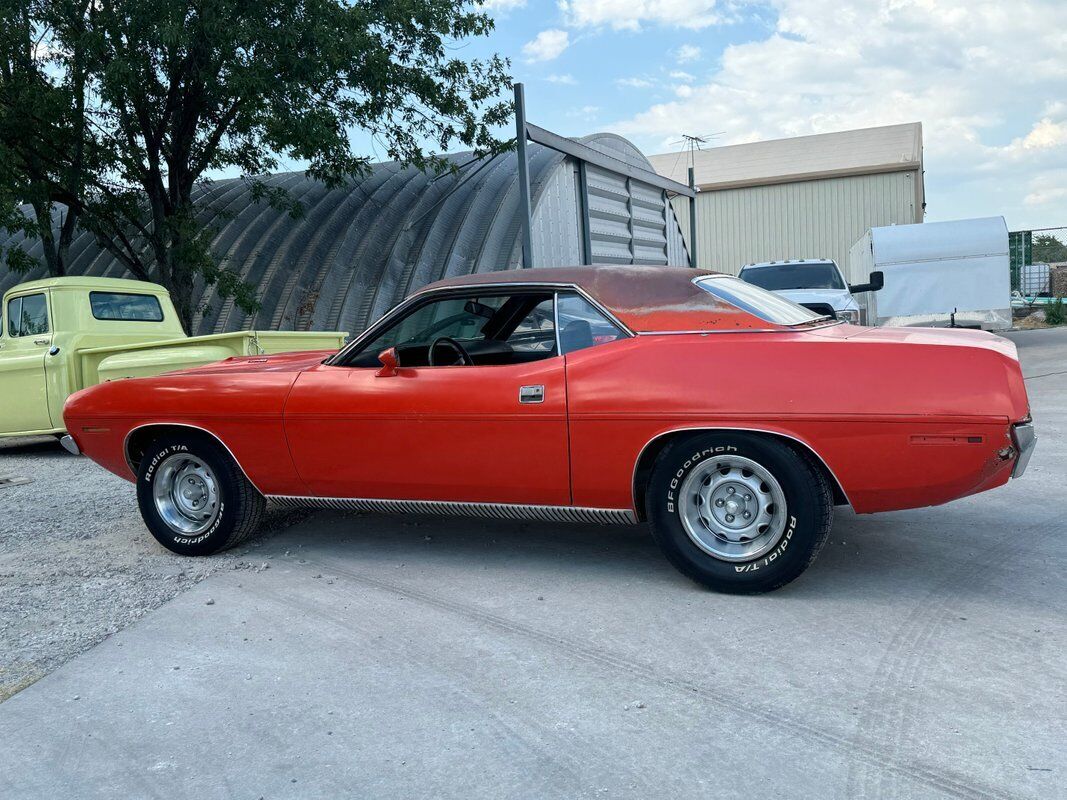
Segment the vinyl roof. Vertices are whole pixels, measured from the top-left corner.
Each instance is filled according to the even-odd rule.
[[[922,169],[922,132],[920,122],[870,128],[707,148],[694,153],[695,180],[700,190],[714,190],[847,176]],[[687,182],[688,154],[675,152],[648,156],[657,172],[676,181]]]
[[[776,327],[720,299],[693,283],[695,278],[721,275],[716,272],[680,267],[628,265],[593,266],[516,270],[451,278],[428,285],[425,290],[444,288],[509,284],[576,285],[610,311],[631,330],[642,333],[692,331],[760,329]]]

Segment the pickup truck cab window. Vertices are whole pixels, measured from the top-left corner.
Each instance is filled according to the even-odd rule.
[[[95,319],[105,321],[148,322],[161,322],[164,318],[162,307],[156,296],[144,294],[93,291],[89,293],[91,311]]]
[[[807,263],[789,262],[781,264],[750,266],[744,267],[739,275],[744,281],[771,291],[803,289],[826,289],[845,290],[847,286],[834,262],[815,262]]]
[[[11,338],[47,334],[49,330],[49,324],[46,294],[41,293],[16,297],[9,301],[7,310],[8,328],[8,333]]]

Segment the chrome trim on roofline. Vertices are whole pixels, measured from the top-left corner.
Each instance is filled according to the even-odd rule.
[[[718,330],[709,329],[646,331],[638,331],[634,336],[691,335],[734,334],[769,333],[796,333],[811,330],[819,330],[837,325],[845,324],[843,320],[835,320],[814,326],[801,328],[789,326],[770,329],[762,328]]]
[[[534,505],[447,501],[356,498],[340,498],[282,495],[266,495],[267,499],[285,507],[309,507],[323,509],[365,511],[379,513],[419,513],[489,518],[608,524],[637,524],[637,517],[631,509],[609,509],[566,506]]]
[[[579,294],[617,326],[630,338],[638,335],[620,320],[608,309],[577,284],[565,282],[540,281],[522,282],[505,281],[496,283],[479,283],[466,285],[419,289],[395,306],[334,355],[324,360],[326,365],[334,365],[374,336],[410,306],[434,294],[445,294],[466,292],[472,290],[480,292],[484,289],[535,288],[555,291],[570,290]]]

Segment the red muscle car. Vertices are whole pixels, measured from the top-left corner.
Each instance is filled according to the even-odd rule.
[[[806,569],[828,537],[836,504],[862,513],[934,505],[1000,486],[1023,472],[1035,442],[1024,384],[1013,343],[982,331],[866,328],[835,322],[734,277],[684,268],[596,266],[477,274],[444,280],[416,292],[339,352],[243,357],[157,377],[110,382],[76,393],[65,406],[68,446],[136,484],[141,514],[157,541],[177,553],[203,556],[233,545],[255,532],[266,502],[388,512],[433,512],[557,521],[647,523],[667,557],[682,573],[714,589],[755,593],[781,587]]]

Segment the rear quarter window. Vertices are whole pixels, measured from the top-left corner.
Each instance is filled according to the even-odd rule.
[[[723,276],[696,279],[697,285],[714,296],[770,323],[786,326],[804,324],[819,319],[823,316],[815,313],[778,295],[735,277]]]
[[[90,304],[93,316],[98,320],[111,321],[160,322],[164,319],[161,304],[156,296],[127,293],[90,292]]]

